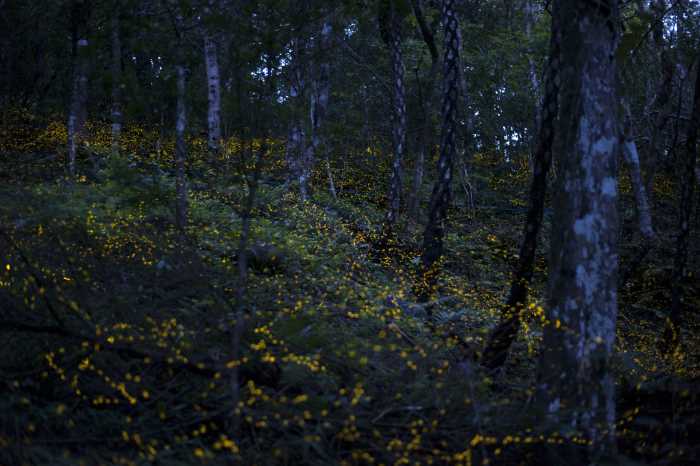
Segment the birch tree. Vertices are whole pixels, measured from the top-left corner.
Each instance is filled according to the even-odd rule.
[[[206,73],[207,87],[207,100],[208,104],[207,113],[207,122],[208,134],[207,141],[209,150],[212,155],[219,151],[219,147],[222,136],[221,125],[221,95],[220,72],[218,57],[218,47],[214,36],[208,29],[205,23],[201,28],[203,39],[204,61]],[[211,13],[212,1],[210,0],[204,10],[204,18],[206,19]]]
[[[546,322],[538,378],[538,404],[545,420],[559,430],[564,423],[590,440],[589,461],[593,462],[614,448],[615,417],[614,386],[610,365],[615,335],[617,308],[616,280],[618,264],[617,239],[617,161],[619,150],[615,64],[619,14],[617,0],[595,1],[559,1],[557,14],[562,30],[561,55],[561,98],[560,117],[557,127],[560,137],[558,156],[559,175],[556,189],[550,260]]]

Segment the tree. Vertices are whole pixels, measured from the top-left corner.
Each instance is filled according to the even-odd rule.
[[[74,0],[71,4],[71,32],[73,49],[72,54],[72,86],[67,125],[68,141],[68,171],[71,177],[76,175],[76,158],[77,148],[83,136],[84,127],[87,117],[88,68],[89,64],[88,43],[88,24],[91,8],[89,0]]]
[[[533,173],[530,188],[529,205],[518,257],[518,263],[512,279],[508,297],[501,310],[501,321],[491,333],[483,354],[481,363],[485,367],[492,369],[499,367],[505,362],[510,347],[517,336],[521,323],[521,314],[525,308],[533,273],[538,237],[542,224],[547,186],[547,176],[551,166],[560,87],[561,39],[559,32],[558,18],[553,15],[551,24],[550,47],[549,56],[545,76],[545,91],[539,116],[536,120],[540,122],[533,159]]]
[[[558,164],[560,171],[556,189],[549,274],[547,317],[538,375],[538,405],[545,420],[560,428],[562,424],[580,432],[592,442],[591,456],[599,457],[614,447],[615,416],[614,387],[610,364],[615,336],[617,309],[616,277],[618,265],[617,244],[617,159],[619,152],[615,74],[615,52],[618,36],[619,11],[617,0],[599,1],[559,1],[556,14],[561,25],[561,114],[557,127],[560,137]]]
[[[561,171],[557,182],[554,209],[544,345],[539,365],[538,392],[541,408],[546,419],[559,425],[563,423],[580,432],[592,442],[591,456],[598,457],[614,448],[615,415],[614,386],[610,368],[617,314],[617,160],[619,149],[615,79],[615,51],[618,34],[619,11],[616,0],[594,2],[579,0],[572,2],[560,2],[556,13],[562,29],[561,57],[562,83],[560,118],[557,128],[561,138],[558,162]]]
[[[418,210],[420,199],[420,193],[423,182],[424,168],[424,163],[426,156],[431,154],[431,144],[433,132],[432,113],[434,91],[439,69],[439,53],[435,41],[433,29],[428,23],[423,12],[421,0],[411,0],[411,4],[423,39],[429,51],[431,62],[428,78],[424,90],[419,86],[423,122],[419,135],[418,150],[414,172],[413,184],[410,194],[407,208],[409,216],[418,221]]]
[[[204,45],[204,59],[207,83],[207,94],[208,102],[207,119],[208,137],[207,139],[209,151],[213,154],[218,152],[220,141],[222,137],[221,126],[221,97],[220,74],[218,55],[218,48],[215,38],[208,29],[206,25],[201,27]],[[212,1],[209,0],[204,10],[205,18],[211,14]]]
[[[403,61],[401,22],[403,18],[403,3],[397,0],[380,0],[379,25],[382,38],[390,52],[393,99],[392,128],[393,158],[389,192],[389,205],[386,217],[386,222],[389,227],[397,221],[401,202],[402,178],[402,162],[406,144],[407,116],[405,90],[405,69]]]
[[[689,237],[696,183],[697,135],[700,124],[700,71],[696,71],[696,75],[693,104],[687,131],[685,153],[685,158],[680,175],[680,190],[678,214],[679,221],[678,234],[676,240],[672,279],[672,296],[671,311],[667,320],[664,338],[667,349],[676,350],[680,341],[680,331],[684,305],[683,296],[683,287],[686,277],[686,271]],[[700,64],[700,60],[696,60],[696,64]]]
[[[112,101],[111,117],[112,121],[112,154],[115,155],[119,154],[120,148],[120,140],[123,122],[122,107],[122,52],[120,26],[121,1],[117,0],[114,4],[114,9],[111,15],[111,31],[110,29],[111,55]]]
[[[443,77],[442,118],[440,153],[438,164],[438,176],[431,195],[428,220],[423,234],[423,250],[421,259],[422,271],[422,282],[418,287],[419,300],[427,301],[435,288],[439,261],[443,253],[443,242],[445,225],[451,194],[451,183],[453,162],[457,151],[457,134],[458,128],[457,115],[460,89],[459,54],[460,47],[458,30],[459,24],[454,8],[455,0],[443,0],[441,13],[444,30],[443,51]]]

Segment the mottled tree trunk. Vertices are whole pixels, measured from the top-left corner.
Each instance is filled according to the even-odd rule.
[[[83,1],[75,0],[72,5],[71,14],[71,23],[73,46],[72,69],[72,86],[67,125],[67,139],[68,171],[70,176],[76,176],[76,158],[77,148],[84,136],[84,128],[87,117],[88,55],[88,49],[87,26],[89,14],[89,5]]]
[[[422,283],[418,283],[418,299],[426,302],[434,292],[437,280],[438,263],[443,253],[443,243],[445,226],[451,195],[451,183],[453,163],[457,150],[457,135],[458,127],[457,116],[460,84],[459,53],[460,48],[457,17],[454,10],[455,0],[443,0],[441,13],[444,30],[442,118],[440,153],[438,164],[438,176],[431,195],[428,220],[424,233],[422,259]]]
[[[120,27],[120,22],[119,18],[121,11],[120,6],[120,2],[115,2],[115,9],[112,14],[111,23],[111,50],[112,58],[111,63],[112,85],[112,99],[111,118],[112,122],[111,131],[111,147],[113,155],[118,155],[120,151],[120,142],[123,122],[122,107],[122,68],[121,61],[122,57]]]
[[[412,0],[412,7],[420,29],[422,37],[428,48],[432,60],[424,95],[421,91],[421,105],[423,112],[423,126],[419,134],[418,151],[416,158],[412,187],[409,197],[407,208],[409,217],[419,221],[419,214],[420,194],[423,181],[425,159],[432,153],[431,144],[433,132],[432,121],[432,107],[435,85],[439,69],[439,56],[432,29],[428,24],[422,10],[421,0]]]
[[[560,2],[557,14],[562,33],[560,115],[558,130],[561,145],[557,151],[559,170],[555,199],[544,341],[539,366],[537,388],[538,404],[546,424],[560,431],[565,425],[591,441],[588,462],[594,463],[614,449],[615,423],[614,382],[609,366],[615,337],[617,309],[616,283],[618,264],[617,239],[618,220],[617,207],[617,159],[620,148],[614,59],[618,36],[617,27],[619,19],[618,2],[614,0],[573,0]]]
[[[222,137],[221,126],[221,101],[220,72],[219,68],[216,43],[211,35],[205,31],[204,34],[204,55],[207,83],[208,108],[207,113],[208,135],[208,147],[211,154],[215,154],[219,151],[220,143]]]
[[[402,179],[402,164],[406,141],[406,128],[407,124],[405,92],[405,70],[403,61],[401,33],[397,16],[392,3],[387,34],[385,38],[391,55],[393,99],[392,131],[393,143],[393,157],[388,200],[388,209],[385,222],[390,226],[397,222],[401,201]]]
[[[525,307],[533,274],[538,237],[542,224],[547,186],[547,176],[551,166],[557,114],[560,79],[560,38],[558,23],[558,19],[555,14],[552,19],[548,61],[545,76],[545,92],[541,107],[541,122],[537,135],[535,150],[533,156],[533,173],[531,182],[529,204],[520,247],[517,266],[511,282],[508,298],[501,310],[501,320],[490,336],[482,357],[482,365],[490,369],[500,367],[506,360],[510,347],[515,340],[521,325],[521,314]]]
[[[176,226],[182,235],[184,233],[187,222],[187,212],[188,206],[187,195],[187,186],[185,170],[185,165],[187,154],[185,140],[185,134],[187,121],[186,114],[186,68],[181,64],[176,65],[177,81],[176,127]]]
[[[671,311],[667,322],[664,339],[668,349],[676,349],[680,340],[680,330],[684,304],[683,299],[683,287],[686,277],[686,270],[689,236],[696,182],[697,136],[700,119],[700,71],[696,71],[696,75],[693,104],[686,140],[686,156],[680,175],[679,231],[677,236],[672,279],[672,296]],[[700,59],[696,62],[700,65]]]

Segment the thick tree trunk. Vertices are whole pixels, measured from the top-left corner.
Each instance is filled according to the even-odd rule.
[[[672,277],[672,296],[671,311],[667,322],[664,339],[668,349],[675,350],[680,342],[680,331],[684,305],[683,298],[683,286],[686,276],[686,270],[689,236],[696,182],[697,135],[700,124],[700,71],[697,71],[695,84],[693,105],[686,140],[686,156],[680,176],[679,232],[676,241],[676,249],[674,259],[674,267]],[[697,62],[700,66],[700,57]]]
[[[422,259],[422,282],[418,284],[417,294],[420,301],[427,301],[435,290],[440,259],[443,253],[443,242],[445,226],[451,195],[451,183],[453,163],[457,152],[457,135],[458,127],[457,116],[460,84],[459,57],[460,48],[457,17],[454,10],[455,0],[443,0],[441,13],[444,31],[442,120],[440,154],[438,164],[438,178],[435,183],[430,200],[428,221],[424,233]]]
[[[560,38],[558,23],[555,15],[552,19],[548,61],[545,76],[545,92],[541,107],[541,123],[538,131],[533,160],[533,175],[531,180],[529,205],[519,252],[518,264],[512,279],[508,298],[501,310],[501,320],[490,336],[482,357],[482,366],[492,369],[502,366],[506,359],[510,348],[516,338],[521,325],[521,314],[525,308],[529,288],[533,274],[538,237],[542,224],[547,186],[547,176],[551,166],[557,114],[560,82]]]
[[[431,65],[427,82],[425,88],[425,93],[421,93],[421,107],[423,111],[423,126],[419,134],[418,149],[414,171],[413,181],[407,207],[409,217],[418,222],[419,214],[420,194],[423,181],[425,159],[432,153],[431,144],[433,132],[432,119],[433,98],[439,67],[439,55],[433,32],[422,11],[421,0],[411,0],[412,6],[422,37],[428,48],[431,58]]]
[[[71,177],[76,176],[76,157],[77,149],[84,136],[84,128],[87,117],[88,55],[88,49],[87,26],[89,14],[89,5],[82,1],[75,1],[72,6],[71,15],[71,24],[73,44],[72,77],[72,86],[67,125],[67,138],[68,172]]]
[[[111,118],[112,122],[111,133],[112,141],[111,143],[113,155],[118,155],[120,151],[120,141],[123,123],[122,106],[122,69],[121,62],[122,56],[120,32],[120,24],[119,17],[121,12],[119,6],[121,2],[116,2],[115,9],[112,14],[111,23],[111,48],[112,58],[111,63],[112,85],[112,99]]]
[[[188,199],[185,169],[185,165],[187,154],[185,140],[186,125],[187,125],[185,96],[186,88],[186,69],[182,64],[176,65],[177,81],[176,127],[176,226],[182,235],[184,233],[187,222]]]
[[[219,151],[220,143],[222,137],[221,126],[221,100],[220,77],[216,43],[210,34],[205,31],[204,36],[204,57],[207,81],[208,109],[207,113],[208,135],[208,147],[211,154],[215,154]]]
[[[387,225],[391,226],[397,221],[401,202],[402,178],[402,164],[406,141],[406,129],[407,123],[405,93],[405,71],[401,46],[402,42],[398,19],[394,17],[396,13],[392,12],[389,37],[387,43],[390,50],[391,59],[393,90],[393,117],[392,121],[393,153],[392,169],[390,181],[389,198],[389,204],[386,219]]]
[[[546,317],[543,346],[539,366],[537,393],[540,408],[545,422],[559,431],[567,425],[591,442],[588,461],[594,464],[614,448],[615,425],[614,382],[609,369],[616,329],[617,299],[616,281],[618,264],[617,241],[617,159],[620,149],[614,62],[619,14],[617,1],[572,0],[560,2],[557,14],[562,33],[561,54],[561,107],[558,128],[561,143],[558,164],[560,170],[555,198]],[[561,454],[576,454],[571,449]]]

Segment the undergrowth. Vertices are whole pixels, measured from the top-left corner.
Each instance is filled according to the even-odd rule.
[[[356,173],[336,169],[338,200],[325,193],[325,167],[314,176],[316,191],[310,202],[301,202],[284,181],[283,150],[271,142],[252,210],[246,285],[239,280],[238,255],[252,160],[245,141],[231,140],[214,168],[206,163],[203,142],[191,142],[189,222],[184,240],[173,228],[174,173],[168,154],[153,153],[145,130],[126,131],[125,157],[110,157],[99,130],[81,153],[81,177],[71,181],[59,176],[62,160],[26,143],[3,146],[0,197],[0,305],[0,464],[22,464],[538,464],[561,445],[586,449],[586,440],[565,429],[544,431],[533,419],[532,401],[542,326],[547,234],[545,230],[523,331],[504,370],[490,375],[476,363],[489,330],[496,323],[517,251],[528,180],[526,163],[506,166],[483,154],[470,161],[479,203],[472,209],[457,188],[438,293],[429,305],[417,303],[413,294],[421,243],[421,225],[406,221],[390,244],[378,242],[383,216],[381,169]],[[687,322],[686,350],[670,360],[657,352],[656,344],[667,298],[659,263],[672,243],[669,237],[621,295],[617,364],[620,463],[692,461],[699,453],[691,440],[697,431],[697,321]],[[239,360],[232,357],[231,333],[241,318],[245,327]],[[629,190],[623,181],[625,226],[634,222]],[[59,126],[47,126],[35,144],[62,138]],[[662,206],[672,203],[672,188],[658,194]],[[374,162],[386,169],[389,158],[373,153]],[[697,306],[698,288],[689,288],[690,303]],[[234,371],[239,381],[238,390],[231,386]]]

